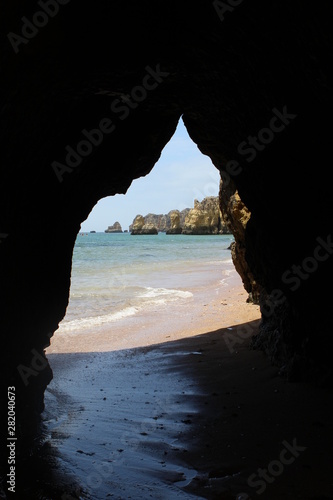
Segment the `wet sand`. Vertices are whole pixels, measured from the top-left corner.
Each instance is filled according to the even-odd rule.
[[[184,301],[180,299],[168,304],[156,304],[147,309],[136,314],[100,328],[95,328],[93,332],[89,331],[67,333],[56,332],[51,341],[51,345],[46,351],[48,355],[52,354],[86,352],[108,352],[155,345],[192,336],[232,325],[245,323],[260,318],[259,307],[255,305],[246,303],[247,294],[243,287],[239,276],[231,265],[222,281],[219,276],[208,281],[204,269],[202,269],[203,278],[201,284],[200,271],[196,270],[197,285],[185,289],[193,292],[193,297]]]
[[[250,334],[254,334],[258,326],[258,307],[245,303],[246,295],[236,276],[226,286],[197,297],[192,308],[173,310],[158,316],[135,318],[136,333],[131,325],[122,330],[122,336],[115,336],[106,331],[100,332],[98,339],[72,337],[66,341],[55,338],[48,350],[48,357],[55,377],[47,390],[44,417],[44,455],[48,465],[40,484],[46,498],[137,499],[255,499],[333,499],[333,411],[331,394],[300,384],[290,384],[278,376],[278,371],[262,353],[249,350]],[[296,441],[298,447],[304,448],[292,463],[278,466],[279,458],[285,442],[291,445]],[[263,493],[259,494],[257,472],[259,468],[272,470]],[[257,486],[249,486],[248,479],[252,474]],[[234,334],[239,342],[230,343]]]

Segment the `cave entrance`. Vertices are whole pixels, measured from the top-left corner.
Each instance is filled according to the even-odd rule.
[[[138,347],[166,341],[178,335],[187,336],[219,328],[222,324],[241,323],[244,318],[237,314],[237,304],[230,294],[241,283],[231,260],[230,247],[233,237],[221,220],[218,197],[220,180],[219,173],[213,166],[209,158],[201,154],[189,137],[181,119],[176,132],[164,149],[161,157],[149,175],[134,181],[126,194],[103,199],[98,203],[82,226],[74,249],[70,298],[66,316],[52,339],[52,344],[46,353],[104,351]],[[137,214],[142,214],[147,222],[158,229],[158,235],[130,235],[130,226]],[[177,211],[181,226],[200,234],[165,234],[172,223],[170,213]],[[245,301],[246,293],[240,289],[238,297]],[[230,233],[199,235],[205,230],[214,233]],[[189,212],[196,203],[197,212]],[[207,220],[211,226],[206,228]]]
[[[259,316],[258,308],[246,303],[247,295],[232,262],[230,246],[234,238],[222,224],[219,201],[220,174],[189,138],[181,121],[174,136],[164,149],[161,158],[148,177],[135,180],[125,196],[118,195],[100,201],[83,224],[77,238],[73,255],[70,299],[66,315],[46,352],[54,377],[46,390],[44,420],[48,431],[52,433],[51,445],[55,445],[64,463],[71,462],[71,469],[80,484],[68,490],[79,496],[87,492],[94,498],[106,498],[110,492],[119,493],[121,498],[148,498],[151,490],[177,498],[181,489],[193,481],[196,471],[179,457],[185,453],[188,427],[200,414],[196,399],[202,389],[194,383],[193,376],[180,369],[175,360],[200,361],[203,351],[202,345],[214,345],[219,340],[229,355],[228,337],[223,341],[226,332]],[[145,215],[145,224],[155,225],[159,231],[155,234],[130,234],[130,225],[137,214]],[[165,234],[172,222],[170,213],[177,209],[182,228],[197,234]],[[211,234],[200,234],[209,219]]]

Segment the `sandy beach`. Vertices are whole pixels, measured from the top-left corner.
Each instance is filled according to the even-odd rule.
[[[215,278],[210,283],[206,280],[192,287],[193,296],[185,302],[181,301],[174,301],[166,307],[157,303],[149,308],[139,312],[134,316],[121,319],[114,323],[95,330],[92,335],[90,330],[86,333],[78,332],[62,334],[57,332],[51,340],[51,346],[46,350],[47,354],[95,352],[98,346],[98,352],[108,352],[141,347],[145,347],[190,337],[201,333],[248,322],[260,318],[259,307],[255,305],[246,303],[247,294],[242,286],[240,278],[234,269],[227,269],[223,280]]]
[[[331,394],[300,384],[290,384],[278,375],[278,371],[262,353],[249,350],[250,334],[255,334],[259,321],[259,307],[246,303],[247,295],[235,273],[224,287],[199,292],[184,312],[175,305],[172,311],[135,318],[135,332],[132,318],[127,318],[128,325],[118,324],[122,335],[113,335],[106,330],[98,334],[97,338],[72,336],[65,339],[55,336],[48,351],[48,357],[55,376],[46,393],[44,418],[43,450],[45,462],[37,483],[43,496],[35,498],[74,499],[82,498],[101,499],[232,499],[333,499],[333,481],[331,473],[333,464],[333,411]],[[259,479],[259,468],[268,470],[268,480]],[[280,452],[296,445],[295,456]],[[287,456],[289,464],[279,462],[281,456]],[[238,339],[237,344],[230,343],[232,333]]]

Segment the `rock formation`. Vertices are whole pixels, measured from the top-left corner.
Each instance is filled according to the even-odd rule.
[[[225,191],[230,187],[225,185],[221,179],[219,199],[223,221],[235,237],[235,241],[231,245],[231,253],[233,262],[237,271],[241,277],[245,288],[249,295],[248,300],[258,304],[260,299],[260,294],[262,287],[257,283],[253,274],[247,262],[246,257],[245,235],[246,227],[250,219],[251,214],[240,198],[238,191],[230,192]]]
[[[170,220],[170,226],[166,232],[166,234],[181,234],[182,232],[181,220],[180,213],[177,209],[173,211],[169,212]]]
[[[166,215],[160,214],[158,215],[150,213],[144,217],[141,215],[137,215],[129,229],[134,234],[139,234],[143,227],[149,225],[156,228],[158,232],[165,232],[168,234],[191,234],[195,235],[224,234],[230,234],[229,226],[223,220],[219,205],[219,197],[207,197],[201,202],[195,200],[193,209],[188,208],[181,211],[173,210]]]
[[[108,226],[108,227],[105,231],[105,233],[122,233],[123,231],[121,226],[119,222],[117,220],[112,226]]]
[[[134,220],[132,224],[129,227],[129,231],[132,232],[134,227],[135,222],[139,217],[143,217],[144,221],[144,224],[149,224],[157,229],[158,232],[165,232],[167,229],[169,223],[168,218],[168,216],[163,214],[156,214],[150,213],[145,216],[137,215]]]
[[[142,234],[153,235],[158,234],[158,229],[151,223],[145,223],[141,230],[140,229],[140,234]],[[135,228],[132,232],[132,234],[135,234]]]
[[[169,223],[168,216],[163,214],[156,215],[156,214],[149,213],[144,217],[146,226],[148,224],[155,227],[160,232],[165,232]]]
[[[131,233],[133,235],[151,235],[158,234],[158,229],[150,222],[146,223],[145,218],[141,215],[137,215],[133,222]]]
[[[144,218],[145,224],[151,224],[157,228],[158,232],[168,232],[171,227],[171,216],[173,212],[178,212],[180,219],[180,226],[183,227],[186,216],[190,209],[186,208],[180,212],[173,210],[166,214],[156,214],[148,213]],[[134,221],[129,227],[129,231],[132,232]]]
[[[183,229],[182,230],[182,234],[202,235],[217,234],[230,234],[228,227],[223,221],[219,203],[219,197],[207,197],[201,202],[194,200],[194,208],[190,210],[186,217]]]

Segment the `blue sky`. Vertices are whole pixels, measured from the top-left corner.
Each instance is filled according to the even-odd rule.
[[[128,229],[136,215],[140,214],[144,216],[149,213],[165,214],[174,209],[180,210],[193,207],[194,198],[200,200],[207,196],[217,196],[219,187],[219,171],[213,166],[209,157],[203,155],[189,137],[183,123],[180,119],[176,132],[164,149],[160,158],[149,175],[133,181],[126,194],[104,198],[97,203],[86,221],[82,222],[81,231],[103,231],[118,220],[124,229]]]

